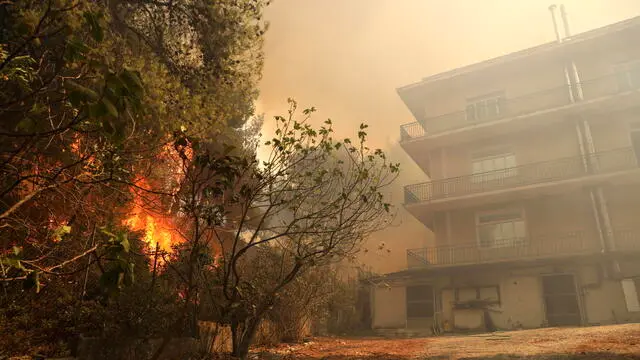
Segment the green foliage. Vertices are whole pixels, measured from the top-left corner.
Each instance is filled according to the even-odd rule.
[[[100,278],[100,284],[109,296],[112,296],[124,287],[132,285],[135,279],[135,273],[134,271],[135,265],[129,257],[130,245],[126,232],[122,231],[114,233],[105,229],[101,229],[102,233],[108,236],[104,250],[105,254],[104,258],[108,261]]]
[[[264,143],[269,154],[259,165],[256,159],[228,148],[214,154],[196,142],[192,142],[195,155],[191,170],[187,174],[180,196],[174,201],[182,204],[181,213],[193,223],[185,246],[191,253],[184,266],[176,269],[184,280],[193,272],[204,274],[205,282],[187,282],[189,288],[206,288],[206,316],[230,324],[234,337],[234,355],[244,357],[260,322],[278,302],[288,297],[285,292],[304,274],[318,268],[323,269],[355,255],[366,236],[387,226],[393,220],[393,210],[382,193],[396,178],[399,170],[398,164],[389,162],[382,150],[370,150],[366,145],[366,124],[359,127],[356,141],[334,139],[331,120],[316,128],[308,121],[315,109],[302,110],[303,118],[299,120],[295,101],[290,100],[289,116],[275,116],[276,125],[275,136]],[[199,253],[208,232],[214,233],[220,253],[219,265],[208,270],[193,254]]]
[[[7,304],[24,314],[21,324],[2,322],[0,338],[6,339],[13,329],[26,338],[16,349],[43,348],[45,353],[59,354],[48,346],[57,341],[66,341],[81,331],[90,331],[81,325],[81,317],[44,311],[47,305],[67,310],[90,302],[105,308],[88,310],[99,324],[106,324],[110,331],[95,329],[91,331],[113,334],[135,327],[134,336],[159,336],[176,317],[167,315],[155,331],[154,307],[161,309],[165,306],[155,302],[143,304],[144,287],[167,302],[162,314],[181,310],[175,287],[159,289],[171,280],[149,280],[147,250],[122,224],[128,216],[134,191],[140,199],[154,198],[148,206],[163,213],[176,214],[171,201],[182,170],[167,149],[174,149],[185,163],[189,161],[192,143],[208,149],[211,155],[242,149],[244,133],[237,129],[251,117],[262,63],[262,35],[266,27],[261,19],[262,0],[141,2],[136,0],[94,1],[61,0],[0,1],[0,174],[0,286],[0,308]],[[204,209],[211,227],[224,223],[224,213],[213,203]],[[56,326],[64,329],[62,337],[40,335]],[[218,161],[218,171],[229,169],[229,165]],[[145,325],[130,323],[138,315]],[[230,146],[227,150],[215,147],[222,142]],[[217,189],[211,186],[209,195],[213,197]],[[123,313],[117,309],[138,309]]]

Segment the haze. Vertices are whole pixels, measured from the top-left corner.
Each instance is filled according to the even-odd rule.
[[[400,124],[415,121],[396,94],[396,88],[418,81],[424,77],[554,40],[554,34],[548,7],[554,1],[524,0],[276,0],[264,13],[271,24],[265,43],[266,61],[257,111],[265,113],[267,121],[264,131],[268,133],[272,116],[286,112],[286,98],[293,97],[304,107],[313,105],[319,109],[316,119],[333,118],[339,136],[352,136],[360,122],[369,123],[371,147],[385,148],[394,161],[400,161],[403,172],[393,191],[392,201],[401,208],[403,185],[427,180],[425,176],[398,146]],[[406,266],[405,249],[426,246],[431,236],[422,224],[400,209],[398,226],[388,229],[368,241],[367,249],[375,249],[380,242],[385,242],[385,251],[370,251],[362,260],[380,273],[399,270]],[[640,15],[640,0],[565,0],[571,27],[574,34]]]

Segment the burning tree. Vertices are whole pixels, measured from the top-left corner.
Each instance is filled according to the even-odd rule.
[[[285,287],[308,269],[340,261],[357,253],[362,240],[368,235],[387,226],[393,217],[390,204],[385,202],[381,191],[392,183],[398,174],[398,165],[389,162],[381,150],[371,150],[366,145],[366,125],[361,125],[356,140],[334,140],[331,120],[316,130],[308,123],[314,108],[302,111],[303,119],[296,119],[296,103],[291,99],[288,117],[275,117],[277,124],[276,136],[265,144],[270,154],[262,162],[228,147],[224,156],[216,156],[194,143],[194,160],[180,199],[182,217],[192,219],[186,245],[188,256],[180,269],[169,264],[186,286],[185,304],[189,301],[196,303],[211,316],[230,325],[233,339],[233,355],[245,358],[260,322],[275,303]],[[213,242],[219,250],[216,261],[203,250],[211,248]]]
[[[261,39],[265,26],[260,19],[263,0],[223,1],[188,0],[164,1],[115,0],[96,1],[79,0],[0,0],[0,222],[0,339],[12,339],[11,327],[2,322],[5,308],[16,307],[26,314],[30,310],[28,300],[35,302],[57,292],[74,295],[63,297],[66,304],[88,300],[89,286],[96,293],[116,291],[133,279],[132,256],[139,258],[149,249],[139,248],[133,230],[140,230],[153,251],[157,242],[167,251],[182,237],[172,222],[176,187],[163,181],[173,177],[175,163],[170,155],[175,153],[173,133],[186,131],[199,138],[228,138],[231,143],[241,143],[237,128],[251,116],[262,62]],[[42,321],[33,315],[31,324]]]

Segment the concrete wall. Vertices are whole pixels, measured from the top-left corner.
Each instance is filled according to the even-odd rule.
[[[538,54],[522,63],[513,63],[459,76],[452,79],[431,84],[424,89],[424,113],[427,128],[436,131],[445,127],[464,125],[467,121],[464,114],[468,99],[483,96],[490,93],[503,92],[506,99],[517,99],[540,91],[562,87],[565,83],[562,63],[555,54]],[[539,95],[530,100],[540,99]],[[527,71],[521,71],[526,65]]]
[[[453,278],[450,288],[441,289],[442,309],[443,320],[453,328],[468,327],[468,325],[456,323],[455,319],[460,311],[453,309],[455,288],[462,289],[472,287],[482,287],[499,286],[500,304],[493,306],[490,315],[495,326],[501,329],[528,328],[540,327],[544,322],[544,308],[539,279],[533,271],[533,275],[514,273],[507,271],[475,271],[466,275],[460,275]],[[472,317],[474,315],[466,314]]]
[[[477,238],[476,229],[476,213],[493,209],[508,208],[523,209],[528,233],[532,240],[550,237],[557,237],[570,236],[574,233],[581,233],[585,240],[597,242],[597,234],[592,210],[588,193],[578,190],[563,195],[544,197],[537,197],[532,199],[497,205],[465,208],[449,211],[449,215],[440,216],[436,217],[435,233],[438,245],[458,245],[475,243]]]
[[[381,286],[373,288],[372,295],[372,309],[373,313],[372,320],[372,328],[402,328],[406,327],[406,291],[404,286],[398,285],[387,287]]]
[[[581,76],[581,80],[587,83],[591,80],[598,79],[613,73],[614,65],[640,59],[640,48],[633,46],[629,46],[629,44],[636,43],[638,34],[630,32],[619,33],[596,42],[595,41],[574,45],[571,49],[571,55],[575,62]]]
[[[453,144],[447,147],[436,149],[431,152],[433,163],[431,171],[431,180],[436,180],[472,174],[472,163],[473,155],[484,150],[497,149],[501,151],[513,153],[516,158],[517,165],[530,164],[580,155],[579,148],[575,126],[571,123],[563,123],[558,125],[551,131],[546,127],[514,134],[492,138],[488,141],[484,140],[461,144]]]
[[[612,273],[607,273],[608,263],[573,263],[569,262],[552,265],[521,268],[485,269],[475,269],[456,275],[441,275],[422,278],[423,282],[429,280],[434,286],[441,314],[442,326],[447,330],[452,330],[457,327],[467,328],[477,320],[477,314],[452,309],[455,299],[455,289],[499,286],[500,303],[493,306],[490,313],[491,319],[498,329],[538,328],[547,325],[542,289],[541,276],[564,273],[574,274],[576,282],[576,290],[582,315],[582,323],[586,325],[611,324],[640,321],[640,312],[628,312],[620,279],[640,277],[640,262],[634,259],[620,261],[622,273],[612,278]],[[378,287],[373,292],[373,328],[430,328],[432,319],[406,319],[405,288],[401,283],[395,283],[390,288]],[[419,277],[408,282],[420,281]]]

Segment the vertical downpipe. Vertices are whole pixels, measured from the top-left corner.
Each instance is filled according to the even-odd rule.
[[[575,103],[575,98],[572,89],[572,84],[570,72],[565,59],[563,59],[564,64],[563,67],[565,79],[566,84],[570,101],[570,103]],[[554,28],[554,32],[556,37],[556,41],[561,44],[562,40],[559,30],[556,15],[556,11],[557,5],[553,4],[549,8]]]
[[[596,198],[593,189],[589,189],[589,193],[592,210],[596,226],[601,249],[601,253],[605,253],[607,248],[601,220],[598,209]],[[576,121],[576,131],[578,139],[579,147],[581,155],[583,162],[583,166],[585,170],[585,174],[589,172],[591,167],[588,162],[588,158],[584,143],[583,136],[580,125],[580,121]]]
[[[607,245],[610,245],[612,231],[607,209],[601,187],[597,186],[596,190],[590,188],[589,192],[592,208],[600,241],[601,250],[603,253],[607,251]],[[590,171],[597,170],[597,164],[594,164],[593,159],[591,155],[595,153],[595,149],[589,123],[581,117],[576,125],[576,130],[584,167],[586,171]],[[568,59],[564,68],[565,78],[568,83],[571,102],[582,101],[584,97],[581,81],[577,67],[573,59]],[[563,23],[565,38],[571,37],[567,13],[564,5],[560,5],[560,13]],[[556,6],[552,5],[549,9],[551,11],[554,23],[554,27],[558,41],[561,42],[555,16],[555,10]],[[583,132],[580,125],[582,125]]]
[[[596,197],[600,211],[604,227],[604,234],[608,250],[615,250],[615,244],[614,235],[611,223],[610,216],[605,196],[601,186],[599,185],[595,187]],[[596,151],[590,127],[589,122],[583,119],[582,124],[584,128],[584,133],[590,154],[594,154]],[[592,164],[596,172],[599,171],[598,159],[592,157]],[[617,266],[614,262],[614,268]]]
[[[615,241],[608,206],[601,185],[595,187],[595,196],[593,189],[591,192],[592,205],[596,205],[596,211],[599,209],[597,217],[602,219],[602,223],[600,226],[601,239],[604,238],[606,247],[602,249],[606,252],[615,250]],[[576,91],[575,97],[580,101],[584,100],[584,95],[582,85],[575,61],[571,59],[571,67],[574,83],[572,88]],[[582,119],[582,124],[589,155],[593,155],[596,151],[589,123],[586,119]],[[565,6],[561,4],[560,10],[566,37],[571,37],[568,18]],[[591,156],[588,157],[592,160],[590,163],[595,171],[599,170],[598,160]],[[620,267],[618,261],[613,259],[612,266],[615,273],[619,273]],[[604,224],[604,229],[601,228]]]
[[[584,99],[582,85],[575,61],[571,60],[571,70],[573,77],[574,82],[573,87],[577,93],[574,94],[578,101],[582,101]],[[571,34],[568,17],[564,4],[560,4],[560,12],[563,23],[565,38],[570,38]]]

